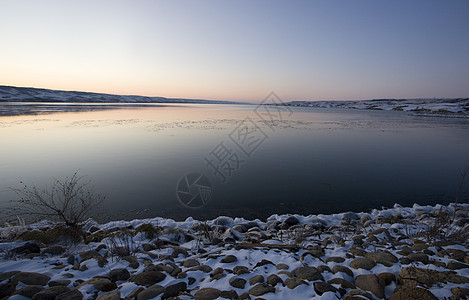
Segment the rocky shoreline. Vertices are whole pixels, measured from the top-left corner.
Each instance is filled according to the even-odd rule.
[[[469,293],[469,204],[402,207],[398,205],[388,209],[374,210],[370,213],[345,213],[330,215],[272,215],[266,222],[239,218],[219,217],[211,221],[201,222],[189,218],[183,222],[160,218],[113,222],[102,224],[89,220],[83,224],[83,233],[45,221],[27,226],[12,226],[1,229],[0,299],[97,299],[101,300],[128,299],[393,299],[467,299]]]

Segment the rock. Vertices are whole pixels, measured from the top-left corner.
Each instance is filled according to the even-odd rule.
[[[414,251],[422,251],[428,249],[428,245],[423,243],[415,243],[417,244],[413,244],[411,249]]]
[[[56,245],[58,246],[53,246],[49,247],[42,251],[44,252],[42,253],[54,255],[59,255],[65,252],[65,249],[61,246]]]
[[[129,281],[134,282],[139,285],[143,285],[148,286],[155,284],[165,279],[167,276],[163,273],[159,271],[145,271],[137,275],[132,276],[129,280]]]
[[[113,290],[117,288],[116,284],[106,277],[101,277],[97,276],[81,283],[76,288],[80,288],[86,285],[93,285],[95,289],[99,290],[100,291],[107,292]]]
[[[47,284],[51,287],[56,286],[68,286],[71,282],[71,280],[67,280],[69,279],[65,280],[57,280],[51,281]]]
[[[120,300],[120,291],[118,290],[114,291],[112,291],[101,295],[96,298],[96,300]]]
[[[276,265],[278,266],[276,266],[278,270],[288,270],[289,268],[290,267],[286,264],[280,263],[278,264]]]
[[[403,257],[399,258],[400,263],[403,265],[407,265],[412,263],[412,260],[407,257]]]
[[[327,257],[326,260],[326,262],[330,262],[341,263],[345,261],[345,258],[341,257]]]
[[[415,261],[419,261],[425,264],[428,264],[429,262],[429,258],[427,254],[420,252],[416,252],[418,253],[412,253],[408,255],[407,254],[407,258],[415,262]]]
[[[260,296],[265,294],[268,293],[275,292],[275,288],[267,284],[263,283],[256,285],[249,290],[249,294],[256,296]]]
[[[198,300],[211,300],[219,298],[221,294],[221,291],[217,289],[213,288],[203,288],[201,289],[195,293],[194,298]]]
[[[369,274],[365,275],[358,275],[355,280],[355,285],[361,289],[366,291],[370,291],[374,294],[379,298],[384,298],[384,291],[385,285],[384,281],[374,274]]]
[[[341,285],[342,288],[349,289],[355,289],[356,287],[355,285],[346,280],[342,278],[333,278],[328,281],[329,284],[337,284]]]
[[[449,255],[450,253],[450,258],[455,260],[462,261],[463,261],[466,255],[466,252],[458,249],[447,249],[446,251]]]
[[[166,287],[165,289],[163,298],[167,298],[174,297],[178,296],[180,292],[184,292],[187,288],[187,284],[184,282],[178,282],[178,283],[167,286]]]
[[[270,274],[267,279],[267,283],[274,287],[279,283],[281,283],[283,286],[283,281],[279,276],[275,274]]]
[[[92,258],[102,258],[102,255],[98,252],[95,250],[91,250],[87,251],[81,252],[79,254],[81,258],[81,261],[79,262],[82,262]]]
[[[200,264],[201,263],[197,260],[192,258],[190,259],[188,259],[184,261],[183,266],[186,268],[194,267],[195,266],[199,266]]]
[[[342,217],[341,220],[347,222],[358,220],[361,218],[355,213],[353,212],[345,212]]]
[[[229,263],[236,262],[238,260],[236,256],[232,255],[228,255],[226,256],[219,262],[224,263]]]
[[[55,298],[58,300],[58,299],[63,300],[81,300],[83,299],[83,295],[79,290],[75,289],[61,294],[60,294]]]
[[[287,278],[285,281],[285,285],[290,289],[294,289],[298,286],[303,284],[308,285],[308,283],[301,279],[294,277],[290,278]]]
[[[154,244],[144,243],[142,245],[143,250],[146,251],[152,251],[157,249],[157,248]]]
[[[130,278],[130,274],[128,270],[124,268],[117,268],[119,269],[114,269],[110,271],[109,276],[112,281],[125,281],[129,279]]]
[[[40,248],[36,243],[32,243],[28,242],[22,246],[12,249],[12,252],[18,254],[22,254],[24,255],[34,253],[40,253]]]
[[[375,261],[372,260],[365,257],[360,257],[355,259],[350,263],[350,267],[354,269],[364,269],[369,270],[376,266],[376,265]]]
[[[36,294],[41,291],[44,290],[44,287],[39,285],[29,285],[31,286],[26,286],[17,290],[14,294],[18,294],[25,297],[30,298],[31,298]],[[13,290],[14,292],[14,289]]]
[[[403,285],[407,284],[412,285],[417,285],[415,284],[423,285],[427,287],[430,287],[435,284],[440,283],[445,283],[449,282],[459,284],[465,284],[469,283],[469,278],[459,275],[452,271],[439,271],[421,268],[411,267],[405,267],[400,270],[399,276],[399,282]]]
[[[463,299],[467,299],[469,295],[469,288],[457,287],[453,288],[452,287],[451,291],[453,294],[451,298],[449,299],[452,300]]]
[[[384,272],[377,275],[379,278],[383,280],[386,286],[392,283],[392,282],[396,282],[396,276],[392,273],[386,272]]]
[[[0,284],[0,299],[1,299],[5,297],[9,297],[14,291],[15,293],[15,287],[13,284],[9,283],[2,283],[4,284]]]
[[[136,297],[136,300],[145,300],[152,299],[165,292],[165,288],[160,285],[156,285],[156,284],[151,286],[146,289],[139,292]]]
[[[330,284],[324,282],[318,281],[320,282],[314,282],[314,288],[317,294],[320,295],[321,295],[326,292],[338,292],[338,290]]]
[[[247,232],[247,230],[246,226],[239,224],[241,225],[236,225],[232,227],[232,229],[241,233],[243,233]]]
[[[237,277],[229,279],[229,284],[235,288],[244,289],[245,285],[247,281],[245,279]]]
[[[288,225],[289,227],[299,224],[299,220],[295,217],[294,216],[290,216],[288,217],[282,222]]]
[[[21,272],[19,271],[8,271],[10,272],[6,272],[0,273],[0,281],[3,281],[9,279],[15,275]]]
[[[250,273],[248,268],[245,266],[236,266],[235,268],[234,266],[233,273],[237,275],[238,275]]]
[[[327,272],[331,272],[332,274],[332,271],[329,266],[325,265],[321,265],[317,267],[317,268],[320,273]]]
[[[231,290],[229,291],[222,291],[220,295],[221,298],[230,299],[238,300],[239,297],[236,291],[235,290]]]
[[[180,247],[174,247],[172,252],[171,257],[176,258],[178,258],[181,253],[184,257],[188,257],[189,255],[189,253],[184,248]]]
[[[274,263],[268,260],[264,259],[261,260],[261,261],[257,263],[254,267],[254,269],[268,264],[274,265]]]
[[[354,255],[355,256],[365,256],[366,253],[368,253],[364,250],[360,248],[355,248],[357,247],[350,249],[350,253]]]
[[[197,266],[192,268],[186,271],[197,271],[199,270],[204,272],[205,273],[209,273],[213,270],[210,266],[206,265],[199,265],[201,266]]]
[[[29,272],[22,272],[15,274],[10,280],[12,284],[17,285],[19,281],[27,285],[38,285],[45,286],[48,282],[50,279],[50,277],[46,275],[37,273]]]
[[[335,273],[341,272],[346,274],[352,277],[354,277],[352,270],[347,267],[339,265],[333,266],[332,273],[337,274]]]
[[[408,254],[412,253],[412,249],[411,248],[407,246],[403,246],[400,251],[396,252],[399,254],[405,256],[410,255]]]
[[[321,274],[316,268],[312,267],[298,267],[294,272],[295,277],[300,278],[298,279],[303,279],[312,281],[317,280],[324,280],[323,276]]]
[[[453,270],[457,270],[467,268],[469,268],[469,265],[456,261],[452,260],[448,262],[447,267],[448,269]]]
[[[70,289],[66,287],[62,286],[56,286],[48,289],[43,290],[35,294],[32,298],[32,300],[54,300],[59,295],[70,291]]]
[[[265,279],[264,280],[264,276],[260,275],[257,275],[253,277],[249,280],[250,285],[255,285],[257,283],[263,283]]]
[[[426,300],[437,300],[438,298],[429,291],[423,288],[417,286],[409,285],[399,285],[394,291],[389,300],[413,299]]]
[[[388,252],[371,252],[365,254],[365,257],[383,265],[389,267],[393,266],[394,264],[398,262],[398,258],[392,254]]]
[[[359,289],[353,289],[349,290],[344,298],[344,300],[348,300],[363,299],[364,297],[369,299],[371,300],[375,299],[374,298],[371,294],[366,292]],[[403,299],[405,299],[404,297]],[[357,296],[359,297],[356,297]]]

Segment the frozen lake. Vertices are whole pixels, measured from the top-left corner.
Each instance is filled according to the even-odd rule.
[[[0,203],[4,205],[15,196],[7,188],[20,188],[20,181],[42,187],[50,185],[54,178],[62,178],[77,171],[93,184],[96,191],[106,195],[106,201],[99,214],[104,219],[136,218],[160,216],[184,219],[189,216],[199,219],[212,218],[223,215],[264,218],[275,213],[328,213],[351,210],[362,211],[398,203],[403,205],[447,203],[453,200],[460,178],[459,171],[469,165],[469,120],[411,116],[405,112],[366,111],[338,109],[294,108],[273,124],[262,122],[252,105],[173,104],[153,105],[75,105],[53,104],[48,105],[2,104],[0,108]],[[212,189],[205,195],[209,201],[201,208],[188,208],[182,204],[180,179],[187,173],[204,174]],[[193,185],[187,192],[192,196],[195,191]]]

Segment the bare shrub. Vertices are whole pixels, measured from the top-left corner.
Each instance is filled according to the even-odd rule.
[[[89,182],[83,182],[83,177],[79,176],[76,171],[71,177],[67,177],[62,180],[56,180],[50,189],[39,189],[35,186],[29,187],[22,182],[24,188],[18,189],[12,189],[20,199],[10,201],[9,213],[14,216],[19,215],[34,221],[46,219],[62,222],[69,227],[80,228],[79,224],[85,220],[89,215],[89,213],[104,201],[105,197],[94,193],[89,187]]]

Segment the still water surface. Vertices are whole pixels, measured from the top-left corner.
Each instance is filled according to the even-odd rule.
[[[69,106],[53,105],[53,114],[0,116],[0,205],[15,197],[7,188],[20,188],[20,181],[40,187],[50,186],[54,178],[62,178],[77,171],[91,182],[97,192],[104,194],[108,197],[99,214],[103,219],[134,218],[160,216],[184,219],[189,216],[199,219],[211,218],[221,215],[264,218],[274,213],[328,213],[344,211],[362,211],[398,203],[402,205],[446,203],[452,200],[460,179],[459,170],[469,165],[469,120],[436,118],[411,116],[404,112],[367,111],[328,109],[294,108],[290,117],[271,128],[262,123],[253,111],[256,106],[244,105],[169,104],[165,105],[124,105],[70,110]],[[212,185],[212,196],[207,205],[200,209],[185,208],[177,199],[176,186],[181,177],[189,172],[200,172],[208,177]],[[263,134],[253,138],[249,155],[239,149],[230,137],[247,116],[258,126]],[[220,143],[237,155],[239,165],[223,178],[215,173],[204,158],[214,159],[214,153],[221,155]],[[35,109],[29,106],[29,113]]]

